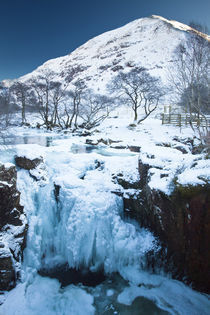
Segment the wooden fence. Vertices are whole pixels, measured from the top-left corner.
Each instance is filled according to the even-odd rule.
[[[189,125],[191,122],[193,126],[200,127],[210,127],[210,115],[206,115],[205,118],[201,116],[199,117],[196,115],[191,115],[187,113],[171,114],[173,113],[166,114],[164,113],[160,116],[162,116],[162,124],[170,124],[178,126],[182,126]]]

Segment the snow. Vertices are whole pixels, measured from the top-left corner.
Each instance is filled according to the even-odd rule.
[[[33,282],[28,284],[24,283],[19,284],[18,286],[9,293],[5,302],[0,308],[0,314],[9,315],[38,315],[42,314],[49,315],[67,315],[71,314],[86,315],[90,315],[94,314],[93,297],[89,294],[85,292],[82,288],[71,286],[61,289],[58,281],[54,279],[44,278],[37,275]],[[13,309],[15,304],[15,310]]]
[[[14,164],[7,162],[8,163],[4,163],[5,170],[6,169],[11,169],[9,168],[16,166]],[[2,165],[1,161],[0,163],[0,167]]]
[[[20,252],[20,247],[22,243],[22,237],[21,235],[24,231],[26,224],[26,218],[24,214],[20,215],[20,220],[22,221],[22,225],[18,226],[8,224],[4,226],[0,233],[0,244],[4,244],[4,247],[0,247],[0,256],[2,257],[6,257],[11,256],[12,260],[15,265],[16,272],[20,271],[21,267],[21,260],[17,263],[13,258],[11,251],[17,258]]]
[[[112,296],[114,294],[114,290],[110,289],[108,291],[107,289],[106,295],[108,296]]]
[[[41,146],[37,144],[22,144],[18,145],[17,144],[16,150],[18,158],[19,157],[26,157],[28,159],[32,160],[38,158],[40,158],[39,159],[44,157],[44,153]]]
[[[7,183],[9,182],[4,181],[0,181],[0,186],[3,186],[1,185],[11,187],[14,185],[12,184]]]
[[[79,268],[88,268],[93,271],[104,268],[106,275],[118,271],[129,284],[123,284],[119,292],[109,286],[105,293],[106,298],[116,297],[121,304],[131,305],[136,297],[144,297],[154,302],[158,307],[171,313],[182,313],[207,314],[209,303],[205,296],[191,290],[179,282],[170,279],[165,276],[150,274],[146,271],[145,254],[151,250],[158,250],[157,242],[152,234],[146,230],[140,228],[135,222],[126,220],[123,216],[122,198],[112,193],[119,191],[126,197],[130,194],[141,193],[138,189],[124,189],[114,180],[115,176],[120,174],[123,179],[134,183],[139,181],[138,164],[139,159],[150,165],[150,187],[169,193],[171,180],[176,176],[179,183],[186,185],[191,184],[204,183],[203,178],[208,179],[210,166],[209,161],[204,154],[192,155],[190,145],[186,143],[189,138],[193,139],[194,135],[190,128],[181,128],[164,126],[156,119],[150,118],[143,123],[131,129],[129,125],[132,118],[127,115],[127,109],[118,112],[118,119],[112,117],[97,128],[97,132],[87,138],[97,142],[100,138],[122,141],[118,144],[128,148],[126,149],[111,148],[104,145],[92,146],[92,150],[86,151],[85,137],[70,136],[62,139],[52,138],[51,147],[34,146],[33,154],[29,155],[34,145],[17,145],[16,149],[20,155],[32,158],[43,156],[45,160],[44,164],[35,169],[31,175],[37,177],[36,182],[27,170],[18,170],[18,188],[21,193],[21,203],[26,211],[29,222],[29,227],[27,241],[22,269],[22,283],[4,296],[5,300],[0,310],[4,314],[13,314],[15,305],[17,314],[55,314],[66,313],[69,308],[71,314],[94,314],[93,299],[94,293],[90,295],[86,287],[70,285],[64,289],[60,288],[59,282],[54,279],[43,278],[37,275],[37,271],[42,267],[51,267],[68,262],[69,266]],[[140,153],[131,152],[128,147],[132,145],[140,147]],[[60,187],[57,204],[54,193],[54,184]],[[185,148],[188,153],[184,154],[175,148],[180,145]],[[7,240],[3,240],[7,245],[9,241],[9,235]],[[168,175],[161,178],[161,174]]]

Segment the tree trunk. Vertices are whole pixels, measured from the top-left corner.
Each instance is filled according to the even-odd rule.
[[[137,107],[136,105],[134,108],[134,121],[137,121],[138,118]]]

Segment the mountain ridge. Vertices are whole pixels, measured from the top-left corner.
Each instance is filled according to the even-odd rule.
[[[70,73],[72,76],[72,83],[79,79],[84,80],[87,85],[97,91],[104,90],[107,84],[119,70],[126,71],[135,66],[141,66],[147,68],[152,75],[160,77],[165,85],[167,81],[166,71],[175,58],[174,51],[177,45],[184,41],[193,33],[199,32],[184,24],[176,21],[168,20],[160,16],[152,15],[153,16],[137,19],[121,27],[101,34],[89,40],[67,55],[48,60],[33,71],[19,78],[20,81],[26,82],[32,78],[36,78],[41,74],[48,72],[54,72],[56,80],[60,81],[66,78]],[[207,40],[210,40],[210,36],[203,34]],[[9,80],[5,80],[5,84],[9,85]]]

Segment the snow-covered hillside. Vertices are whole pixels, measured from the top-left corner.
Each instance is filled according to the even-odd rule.
[[[166,70],[173,61],[174,57],[174,50],[176,46],[187,38],[192,30],[189,26],[183,24],[175,21],[169,21],[164,18],[155,15],[150,17],[138,19],[120,28],[105,33],[90,40],[68,55],[54,59],[49,60],[32,72],[20,78],[24,82],[34,77],[36,78],[40,73],[52,71],[56,73],[58,80],[63,80],[66,76],[70,74],[74,80],[80,79],[84,79],[87,85],[99,93],[100,91],[104,93],[104,89],[111,78],[115,76],[119,70],[127,71],[135,66],[142,66],[148,69],[152,75],[160,76],[164,84],[166,84]]]

